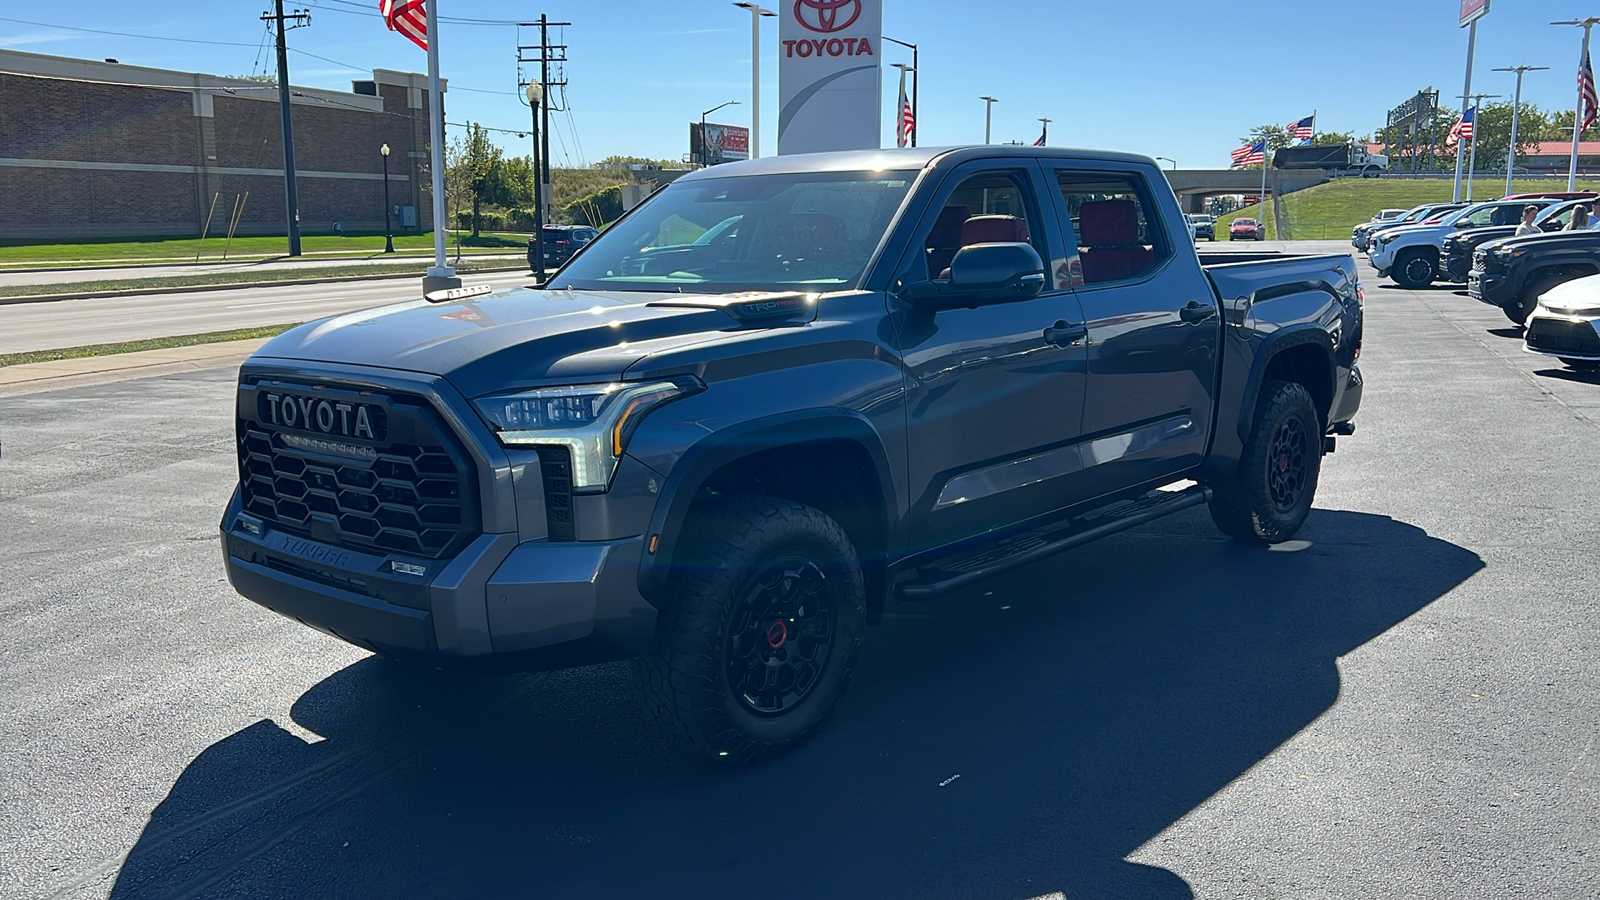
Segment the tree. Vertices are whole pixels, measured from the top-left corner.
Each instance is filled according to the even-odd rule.
[[[621,168],[626,168],[633,165],[649,166],[661,169],[681,169],[684,165],[680,160],[652,159],[633,156],[611,155],[593,164],[592,168],[598,169]]]
[[[1548,124],[1543,134],[1543,140],[1562,141],[1570,141],[1575,116],[1573,110],[1567,109],[1550,114],[1548,118]],[[1581,139],[1587,141],[1600,140],[1600,120],[1583,132]]]
[[[472,209],[472,237],[479,237],[481,209],[483,204],[505,204],[510,193],[506,179],[507,169],[503,160],[503,151],[489,140],[487,129],[476,123],[468,123],[466,135],[452,147],[454,160],[446,166],[458,196],[463,192],[470,196]]]

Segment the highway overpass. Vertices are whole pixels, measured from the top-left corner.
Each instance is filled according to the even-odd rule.
[[[1181,208],[1186,212],[1203,212],[1205,198],[1225,194],[1258,194],[1261,188],[1261,172],[1253,169],[1204,170],[1200,169],[1166,169],[1165,173],[1179,199]],[[1301,190],[1331,180],[1330,174],[1320,169],[1269,169],[1267,176],[1267,192],[1269,196]]]

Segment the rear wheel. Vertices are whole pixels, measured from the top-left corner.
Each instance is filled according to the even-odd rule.
[[[1528,318],[1537,306],[1537,299],[1546,292],[1568,280],[1560,276],[1546,276],[1533,283],[1532,287],[1526,289],[1502,308],[1509,320],[1520,326],[1525,325]]]
[[[1403,252],[1397,261],[1392,271],[1392,277],[1400,287],[1410,289],[1422,288],[1437,278],[1438,270],[1436,255],[1430,248],[1420,248]]]
[[[695,516],[693,541],[687,546],[658,622],[656,650],[633,665],[649,711],[657,724],[687,747],[722,763],[747,764],[767,759],[811,737],[824,725],[849,683],[865,627],[865,588],[857,555],[845,532],[833,519],[811,507],[780,499],[752,497],[717,502]]]
[[[1211,485],[1213,493],[1209,508],[1213,521],[1222,532],[1238,540],[1254,543],[1280,543],[1293,537],[1303,525],[1311,508],[1320,472],[1322,437],[1321,421],[1309,392],[1301,384],[1270,380],[1263,385],[1252,428],[1237,472],[1231,480]]]

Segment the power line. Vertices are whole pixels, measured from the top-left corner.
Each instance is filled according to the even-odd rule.
[[[211,45],[247,47],[255,47],[258,45],[240,42],[219,41],[136,34],[113,31],[52,24],[5,17],[0,17],[1,21],[40,27],[131,38]]]

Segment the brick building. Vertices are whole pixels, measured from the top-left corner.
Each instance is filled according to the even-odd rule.
[[[236,203],[243,203],[237,234],[283,234],[285,225],[279,94],[273,84],[0,49],[0,240],[113,238],[200,235],[210,215],[209,234],[224,234]],[[381,145],[389,144],[389,202],[411,216],[395,219],[395,231],[431,230],[426,75],[377,69],[370,80],[353,82],[352,93],[294,87],[291,101],[301,230],[306,233],[331,232],[337,222],[347,231],[381,231],[384,225]]]

